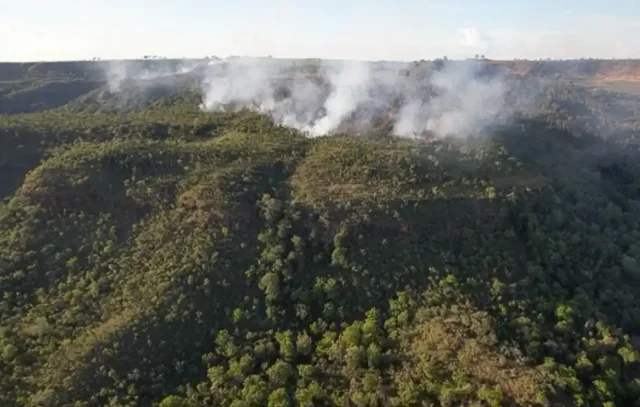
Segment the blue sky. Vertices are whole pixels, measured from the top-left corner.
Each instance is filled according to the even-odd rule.
[[[188,57],[241,55],[291,57],[410,60],[441,57],[462,58],[480,54],[493,58],[567,58],[590,57],[615,58],[640,58],[640,0],[369,0],[223,0],[0,0],[0,61],[59,60],[101,58],[133,58],[149,55]]]

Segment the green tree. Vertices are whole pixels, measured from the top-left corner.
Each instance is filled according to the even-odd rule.
[[[291,401],[289,395],[286,390],[287,389],[282,388],[278,388],[271,393],[269,397],[268,403],[268,407],[287,407],[291,406]]]

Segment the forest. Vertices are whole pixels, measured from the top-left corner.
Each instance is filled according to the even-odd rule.
[[[0,65],[0,406],[314,407],[523,406],[640,406],[640,164],[640,95],[601,85],[604,61],[560,61],[492,64],[522,86],[537,85],[536,103],[521,104],[511,119],[471,137],[408,138],[392,136],[389,122],[382,120],[367,131],[311,137],[252,110],[204,112],[200,107],[203,95],[192,76],[176,76],[152,87],[129,82],[118,91],[109,90],[103,61]],[[436,72],[451,61],[415,62]],[[312,61],[295,63],[291,71],[314,71]],[[168,61],[139,61],[143,64],[164,64]]]

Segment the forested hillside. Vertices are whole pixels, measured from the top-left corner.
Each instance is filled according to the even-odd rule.
[[[127,84],[115,92],[94,65],[0,66],[0,313],[0,406],[272,406],[628,406],[640,404],[640,139],[640,97],[588,89],[558,81],[544,82],[538,102],[519,112],[510,122],[469,138],[406,139],[391,136],[387,122],[368,132],[311,138],[251,111],[206,113],[198,108],[202,96],[188,75],[153,84]]]

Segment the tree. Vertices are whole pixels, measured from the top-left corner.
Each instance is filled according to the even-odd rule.
[[[159,407],[186,407],[187,403],[181,398],[173,395],[167,397],[160,402]]]
[[[286,390],[287,389],[282,388],[278,388],[271,393],[269,397],[268,403],[268,407],[291,407],[291,401],[289,395]]]
[[[290,364],[285,362],[281,360],[279,360],[267,370],[267,374],[271,383],[277,385],[281,386],[285,385],[288,380],[293,376],[294,370]]]

